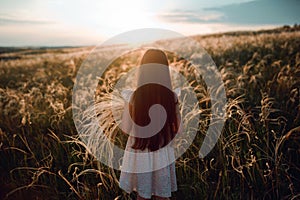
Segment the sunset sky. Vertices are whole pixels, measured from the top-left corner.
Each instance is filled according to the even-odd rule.
[[[264,29],[285,25],[286,24],[291,25],[300,23],[300,1],[296,0],[215,0],[208,1],[198,0],[129,0],[125,1],[109,0],[38,0],[0,0],[0,46],[51,46],[74,45],[92,45],[97,44],[104,40],[121,33],[127,31],[140,28],[160,28],[169,29],[185,35],[190,35],[223,32],[237,30]]]

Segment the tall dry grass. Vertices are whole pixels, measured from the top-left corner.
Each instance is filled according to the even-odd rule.
[[[300,197],[300,153],[299,149],[300,119],[299,95],[300,91],[300,33],[298,27],[262,32],[224,34],[205,37],[195,37],[213,58],[222,75],[228,100],[227,119],[220,139],[210,154],[203,159],[199,159],[198,153],[209,123],[211,104],[205,83],[195,84],[191,63],[168,54],[169,60],[189,81],[191,87],[197,94],[200,110],[192,110],[191,115],[201,112],[198,133],[190,148],[176,162],[178,190],[174,195],[179,199],[287,199],[296,199]],[[41,51],[31,50],[0,53],[0,198],[9,199],[135,199],[135,194],[128,195],[118,187],[119,172],[100,163],[90,154],[85,145],[78,137],[72,118],[72,89],[77,70],[89,52],[90,48],[77,48]],[[110,101],[113,86],[122,73],[126,73],[137,63],[138,55],[134,54],[118,58],[100,79],[96,94],[98,116],[107,136],[123,149],[126,142],[126,136],[121,134],[113,118],[111,110],[106,103]]]

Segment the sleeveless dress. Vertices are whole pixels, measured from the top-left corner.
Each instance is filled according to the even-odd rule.
[[[177,191],[177,186],[175,170],[175,162],[170,161],[175,161],[174,156],[174,149],[169,145],[165,146],[165,147],[151,153],[148,149],[142,150],[136,150],[131,148],[134,141],[133,137],[129,135],[121,168],[121,172],[119,184],[120,188],[121,188],[128,193],[130,193],[135,190],[141,197],[150,199],[152,195],[163,197],[171,197],[171,192]],[[134,173],[128,172],[129,167],[131,171],[147,171],[140,173]],[[162,166],[162,162],[165,167],[159,169],[154,171],[151,169],[156,169],[160,166]],[[136,156],[142,153],[146,153],[141,156]],[[139,153],[137,154],[131,154],[130,152]]]
[[[137,192],[139,196],[150,199],[152,195],[163,197],[171,197],[171,192],[177,191],[177,184],[175,168],[175,157],[174,150],[172,146],[172,141],[164,147],[156,151],[152,152],[147,149],[143,150],[139,150],[131,148],[134,143],[134,137],[129,136],[127,142],[124,155],[123,160],[121,167],[121,172],[119,181],[119,185],[122,189],[128,193],[135,191]],[[127,90],[123,92],[124,99],[125,99],[129,102],[132,91]],[[175,96],[175,100],[178,101],[178,97],[180,94],[180,90],[176,88],[174,92]]]

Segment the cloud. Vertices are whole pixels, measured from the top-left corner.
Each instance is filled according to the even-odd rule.
[[[54,23],[56,22],[47,20],[32,18],[30,18],[22,16],[12,15],[4,14],[0,14],[0,25],[22,25],[20,24],[27,25],[41,25],[56,24]]]
[[[204,23],[219,22],[221,21],[223,16],[221,13],[215,12],[208,12],[203,10],[195,12],[196,11],[189,11],[175,10],[177,11],[172,11],[168,13],[160,14],[159,13],[158,18],[164,21],[174,23],[182,22],[185,23]]]
[[[180,22],[183,23],[222,23],[233,24],[246,25],[244,24],[253,25],[263,25],[267,24],[271,25],[280,24],[292,24],[300,22],[300,17],[299,13],[300,7],[300,1],[296,0],[287,0],[283,1],[277,0],[257,0],[248,2],[231,4],[223,6],[217,7],[205,8],[201,10],[174,10],[168,13],[160,14],[159,13],[158,18],[165,22],[176,23]]]

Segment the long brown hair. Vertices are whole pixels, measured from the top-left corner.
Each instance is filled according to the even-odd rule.
[[[148,113],[150,108],[153,104],[160,104],[165,108],[167,115],[167,119],[161,131],[153,136],[146,138],[135,138],[132,148],[143,150],[147,148],[151,151],[155,151],[167,145],[175,136],[179,127],[179,122],[177,118],[176,111],[177,98],[172,90],[170,75],[168,64],[169,65],[166,55],[163,51],[155,49],[151,49],[146,51],[146,52],[142,58],[139,69],[138,82],[138,87],[133,94],[129,106],[129,112],[134,122],[140,126],[147,126],[150,122],[150,118]],[[162,82],[163,79],[164,86],[156,82]]]

